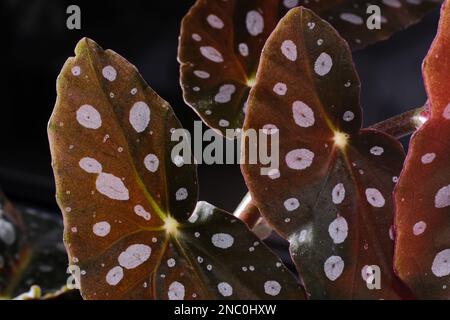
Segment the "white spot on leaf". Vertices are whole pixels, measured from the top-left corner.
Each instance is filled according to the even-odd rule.
[[[119,255],[118,260],[119,264],[123,267],[127,269],[133,269],[139,266],[149,259],[152,251],[150,247],[146,245],[142,244],[135,244],[130,246],[124,251]]]
[[[383,148],[379,146],[375,146],[370,149],[370,153],[376,156],[379,156],[383,154],[384,152],[384,148]]]
[[[342,217],[337,217],[329,226],[328,231],[330,236],[335,244],[339,244],[343,243],[346,239],[348,235],[348,225],[346,219]]]
[[[436,277],[444,277],[450,275],[450,249],[447,249],[440,252],[436,255],[431,268],[433,273]]]
[[[210,26],[216,29],[222,29],[224,26],[224,24],[222,20],[217,16],[213,14],[209,14],[207,18],[207,22],[208,22]]]
[[[416,236],[418,236],[424,233],[426,229],[427,225],[424,221],[419,221],[421,222],[417,222],[413,227],[413,234]]]
[[[144,164],[147,170],[154,173],[155,172],[156,172],[159,166],[159,161],[158,157],[154,154],[148,154],[144,159]]]
[[[121,179],[111,174],[107,173],[100,173],[96,181],[96,189],[102,194],[113,200],[120,200],[122,201],[129,200],[129,192],[123,183]]]
[[[292,107],[293,117],[296,124],[301,127],[306,128],[310,127],[314,125],[315,121],[314,113],[312,109],[302,101],[295,101]]]
[[[382,2],[386,5],[391,7],[394,8],[401,8],[402,5],[400,1],[398,0],[383,0]]]
[[[281,291],[281,286],[279,282],[272,280],[268,281],[266,281],[264,285],[264,290],[267,295],[272,296],[278,296]]]
[[[229,248],[233,245],[234,241],[234,239],[230,234],[224,233],[217,233],[212,236],[211,241],[214,246],[218,248],[224,249],[228,249]]]
[[[263,32],[264,28],[264,21],[263,16],[257,11],[253,10],[249,12],[248,11],[246,18],[246,26],[249,33],[253,36],[257,36]]]
[[[185,289],[184,285],[179,282],[175,281],[170,284],[168,292],[168,296],[169,300],[183,300],[185,296]]]
[[[295,170],[303,170],[311,166],[314,158],[314,153],[307,149],[297,149],[290,151],[286,156],[286,162],[288,167]]]
[[[203,79],[207,79],[211,76],[210,75],[208,72],[200,70],[196,70],[194,71],[194,75],[195,75],[199,78]]]
[[[324,76],[328,74],[331,70],[333,65],[333,61],[330,55],[324,52],[319,55],[314,65],[314,69],[316,73],[320,76]]]
[[[435,207],[438,208],[444,208],[450,206],[450,185],[443,187],[436,193],[435,198]]]
[[[95,159],[87,157],[85,157],[79,161],[79,165],[82,169],[88,173],[96,174],[100,174],[102,171],[102,165]]]
[[[340,18],[344,21],[348,22],[355,25],[360,25],[364,24],[364,20],[359,16],[355,14],[349,13],[342,13],[340,16]]]
[[[332,200],[334,204],[340,204],[344,201],[345,197],[345,188],[343,184],[341,183],[339,183],[333,188],[332,193]]]
[[[181,188],[176,191],[176,199],[177,201],[181,201],[187,199],[188,196],[188,192],[186,188]]]
[[[214,100],[219,103],[227,103],[231,101],[231,97],[234,92],[235,94],[236,88],[233,84],[225,84],[220,87],[219,91],[215,96]]]
[[[383,196],[380,191],[374,188],[367,188],[365,192],[367,200],[373,207],[378,208],[384,207],[385,203],[385,200]]]
[[[109,223],[105,221],[104,221],[96,223],[93,227],[93,233],[98,236],[100,237],[104,237],[108,235],[110,233],[111,227]]]
[[[424,164],[428,164],[432,163],[435,159],[436,158],[436,154],[434,153],[426,153],[428,154],[424,154],[421,158],[421,162]]]
[[[290,9],[295,7],[298,6],[299,2],[298,0],[283,0],[283,4],[286,8]]]
[[[291,61],[296,61],[297,57],[297,47],[295,43],[291,40],[284,40],[281,46],[281,50],[284,56]]]
[[[450,120],[450,102],[446,107],[443,112],[443,117],[448,120]]]
[[[100,114],[93,106],[89,105],[85,104],[87,105],[83,105],[77,110],[76,117],[76,118],[79,124],[89,129],[97,129],[101,127],[102,123],[101,115]]]
[[[139,101],[134,104],[130,111],[129,117],[129,121],[132,126],[135,130],[136,132],[141,133],[145,131],[150,121],[150,109],[146,103],[142,101]]]
[[[274,85],[273,90],[276,94],[282,96],[286,95],[287,89],[287,87],[285,83],[279,82],[278,83]]]
[[[240,53],[243,57],[247,57],[249,54],[249,48],[247,44],[245,43],[240,43],[238,47]]]
[[[329,280],[334,281],[338,279],[342,274],[344,269],[344,262],[341,257],[337,256],[331,256],[325,261],[324,266],[324,271],[326,276]]]
[[[81,73],[81,68],[79,66],[76,66],[72,67],[71,71],[74,76],[79,76]]]
[[[121,266],[116,266],[109,271],[106,276],[106,281],[109,285],[114,286],[115,286],[122,280],[124,275],[123,268],[119,267]]]
[[[289,211],[293,211],[299,208],[300,204],[298,199],[294,198],[291,198],[284,201],[284,207]]]
[[[148,221],[151,219],[151,214],[145,210],[143,206],[139,205],[136,205],[134,208],[134,210],[135,214],[143,218]]]
[[[1,219],[1,215],[0,217],[0,240],[1,240],[7,245],[11,245],[15,242],[16,238],[15,230],[14,229],[13,225],[9,222],[5,220]]]
[[[233,293],[233,289],[231,285],[229,283],[225,282],[222,282],[218,284],[218,289],[222,296],[227,297],[231,296]]]
[[[210,46],[202,46],[201,48],[200,46],[200,51],[203,56],[211,61],[215,62],[216,63],[220,63],[224,61],[221,53],[216,49]]]
[[[344,111],[343,120],[347,122],[348,122],[352,121],[355,117],[354,113],[351,111],[346,111],[345,113]]]
[[[117,76],[117,72],[115,68],[109,65],[109,66],[104,67],[102,70],[102,74],[107,80],[111,81],[111,82],[115,80]]]

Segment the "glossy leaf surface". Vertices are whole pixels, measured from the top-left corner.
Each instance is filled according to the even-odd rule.
[[[186,101],[209,126],[216,129],[225,135],[227,128],[241,128],[244,120],[245,106],[258,66],[262,49],[266,40],[282,17],[292,8],[301,5],[311,9],[332,24],[349,43],[354,50],[388,37],[393,33],[417,21],[429,11],[437,6],[440,1],[424,0],[419,1],[401,0],[379,0],[369,2],[381,9],[381,20],[380,29],[369,29],[366,24],[367,20],[373,21],[367,13],[367,5],[364,1],[354,0],[305,1],[291,0],[199,0],[185,17],[182,24],[180,41],[179,58],[181,65],[181,81]]]
[[[450,180],[450,146],[449,141],[450,129],[450,5],[447,1],[442,10],[438,34],[425,60],[423,70],[431,111],[431,117],[416,133],[411,140],[405,167],[396,190],[396,229],[397,239],[396,243],[395,266],[399,275],[411,288],[418,297],[426,299],[450,299]]]
[[[283,18],[265,46],[255,84],[250,94],[248,115],[244,128],[258,130],[261,134],[279,134],[279,169],[274,168],[264,176],[260,169],[268,167],[260,162],[256,165],[248,164],[242,166],[246,181],[253,198],[264,216],[276,229],[290,241],[292,256],[305,283],[306,289],[312,298],[373,299],[393,299],[399,297],[392,265],[393,245],[390,232],[393,221],[393,203],[391,194],[401,168],[404,155],[401,145],[394,139],[382,133],[371,130],[361,130],[361,111],[359,103],[360,83],[353,64],[350,50],[346,43],[331,26],[309,10],[297,8],[291,11]],[[381,290],[369,290],[367,285],[368,265],[381,270]],[[246,160],[252,149],[247,147]]]
[[[197,187],[196,166],[179,157],[171,158],[171,151],[176,142],[171,142],[171,133],[181,127],[169,105],[156,94],[143,80],[133,65],[111,50],[104,51],[92,40],[82,39],[76,47],[76,56],[67,61],[58,79],[58,99],[49,126],[49,132],[57,190],[57,198],[65,219],[65,240],[71,263],[81,268],[81,292],[85,299],[254,299],[275,298],[286,299],[301,298],[302,294],[292,276],[273,254],[239,221],[232,216],[206,203],[197,203]]]
[[[14,208],[0,192],[0,298],[12,298],[29,290],[31,286],[36,285],[40,287],[41,296],[52,294],[65,285],[67,277],[66,270],[66,255],[62,240],[62,224],[58,219],[46,213],[32,210],[24,210],[20,211]]]

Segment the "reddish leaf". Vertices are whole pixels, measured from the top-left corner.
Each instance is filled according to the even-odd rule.
[[[244,110],[250,88],[253,84],[262,49],[267,38],[273,30],[281,17],[290,9],[298,5],[303,5],[313,10],[325,19],[329,20],[348,41],[351,47],[356,49],[386,38],[396,31],[416,22],[429,11],[437,6],[438,1],[426,0],[422,1],[386,0],[371,1],[371,4],[380,6],[383,19],[380,30],[369,30],[365,22],[370,16],[366,13],[367,5],[359,0],[311,1],[285,0],[198,0],[183,20],[180,39],[179,58],[181,65],[181,81],[186,101],[209,126],[225,134],[226,128],[241,128],[244,118]]]
[[[66,254],[62,242],[62,226],[59,220],[43,212],[36,212],[32,210],[17,211],[0,191],[0,298],[13,298],[29,290],[31,286],[39,286],[40,296],[53,295],[65,285],[67,276],[66,271]]]
[[[448,142],[450,130],[450,5],[447,1],[442,10],[438,34],[425,60],[423,71],[431,109],[431,118],[416,133],[411,140],[410,146],[404,170],[401,175],[396,191],[396,229],[397,239],[396,243],[395,266],[399,275],[411,288],[418,297],[432,299],[450,299],[450,240],[449,236],[450,232],[450,146]]]
[[[65,242],[69,252],[70,261],[81,268],[81,291],[84,298],[93,299],[183,299],[254,299],[275,298],[286,299],[301,298],[302,294],[292,276],[271,252],[243,224],[232,216],[206,203],[197,203],[197,189],[196,166],[171,157],[171,151],[176,142],[170,142],[171,131],[181,127],[169,105],[156,94],[143,80],[134,66],[112,51],[104,51],[92,40],[82,39],[76,49],[76,57],[67,60],[58,81],[58,99],[49,126],[49,132],[57,189],[57,198],[65,219]]]
[[[389,236],[393,218],[391,194],[404,157],[401,145],[394,139],[382,133],[371,130],[360,130],[362,114],[359,104],[360,83],[353,64],[350,50],[345,42],[331,26],[307,9],[298,8],[293,10],[282,20],[266,44],[254,87],[250,93],[248,114],[244,128],[260,130],[275,128],[279,129],[280,170],[271,170],[268,175],[261,175],[260,169],[268,167],[260,163],[256,165],[243,165],[243,171],[252,196],[265,218],[283,235],[291,241],[291,252],[312,298],[381,298],[390,299],[400,297],[394,288],[396,281],[392,266],[393,243]],[[362,274],[373,264],[381,269],[381,290],[369,290]]]

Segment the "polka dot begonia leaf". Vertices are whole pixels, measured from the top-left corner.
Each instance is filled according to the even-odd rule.
[[[350,48],[332,26],[309,10],[304,8],[290,10],[269,38],[264,49],[255,84],[250,94],[244,130],[254,129],[271,135],[277,133],[279,138],[279,169],[273,169],[262,175],[261,169],[268,167],[263,163],[242,165],[243,172],[252,197],[262,214],[277,231],[290,241],[290,251],[312,299],[398,299],[404,294],[395,288],[399,282],[394,274],[392,260],[394,243],[392,238],[393,208],[392,192],[402,165],[404,153],[400,144],[388,135],[369,129],[361,130],[360,83],[353,64]],[[381,290],[370,289],[374,277],[369,274],[379,268]],[[246,148],[246,161],[252,148]]]
[[[282,17],[291,9],[301,5],[312,10],[332,24],[348,42],[351,48],[357,49],[387,38],[395,32],[416,22],[432,9],[438,6],[440,0],[381,0],[369,1],[380,8],[380,29],[369,29],[367,23],[373,23],[374,19],[367,11],[369,2],[356,0],[198,0],[183,20],[182,24],[178,57],[181,65],[181,83],[186,101],[199,115],[207,125],[226,135],[226,129],[242,128],[249,90],[253,85],[260,58],[261,52],[266,40]],[[316,39],[320,42],[324,39]]]
[[[420,299],[450,299],[450,161],[450,146],[449,142],[450,132],[450,4],[447,0],[442,10],[440,24],[437,36],[424,62],[423,72],[431,110],[431,117],[412,137],[406,162],[395,193],[396,209],[396,234],[395,267],[399,275]]]
[[[38,286],[40,294],[37,298],[56,294],[66,283],[67,276],[66,271],[66,253],[62,241],[62,225],[59,220],[46,213],[32,210],[19,210],[13,207],[0,191],[0,298],[9,299],[14,298],[29,290],[31,286]]]
[[[49,124],[49,133],[57,190],[57,199],[64,216],[65,228],[65,243],[69,253],[70,263],[82,269],[80,282],[82,296],[87,299],[270,299],[302,299],[304,294],[292,275],[272,252],[251,233],[245,224],[231,215],[204,202],[197,202],[197,183],[196,166],[183,158],[170,156],[176,142],[171,141],[171,134],[182,128],[170,106],[147,85],[134,66],[113,51],[104,51],[92,40],[82,39],[76,47],[76,56],[68,59],[58,79],[58,99]]]

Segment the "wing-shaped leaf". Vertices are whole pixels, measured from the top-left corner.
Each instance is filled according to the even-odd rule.
[[[66,270],[66,253],[62,241],[62,224],[58,219],[43,212],[36,212],[32,210],[19,211],[13,207],[0,192],[0,296],[4,298],[12,298],[29,290],[31,286],[36,285],[40,287],[39,291],[42,296],[55,293],[65,285],[67,277]]]
[[[85,299],[171,299],[300,298],[302,294],[292,276],[271,252],[238,220],[209,204],[197,203],[197,187],[196,166],[180,158],[171,159],[171,151],[176,142],[171,142],[171,133],[181,127],[169,105],[156,94],[143,80],[134,66],[112,51],[104,51],[91,40],[83,38],[76,47],[76,56],[67,61],[58,79],[58,99],[49,126],[49,132],[57,190],[57,198],[65,219],[65,242],[69,252],[70,261],[81,269],[81,292]]]
[[[450,5],[447,1],[442,10],[440,25],[437,37],[425,60],[423,69],[431,110],[431,118],[416,133],[411,140],[410,146],[404,170],[401,175],[396,191],[396,243],[395,266],[400,278],[406,282],[418,297],[432,299],[450,299],[450,293],[450,185],[450,146],[448,138],[450,133]]]
[[[244,120],[244,113],[249,91],[253,84],[264,43],[279,21],[289,9],[299,5],[312,9],[323,18],[328,20],[348,41],[352,48],[356,49],[386,38],[396,31],[416,22],[441,1],[425,0],[418,1],[402,0],[378,0],[369,2],[381,8],[381,29],[369,29],[366,22],[371,16],[366,13],[368,4],[355,0],[304,1],[292,0],[198,0],[183,20],[180,39],[179,58],[181,65],[181,81],[186,101],[209,126],[216,129],[225,135],[227,128],[241,128]]]
[[[391,194],[402,165],[404,155],[401,145],[391,137],[373,130],[360,130],[362,116],[359,103],[360,83],[353,64],[350,50],[346,43],[331,26],[307,9],[298,8],[290,11],[267,41],[262,57],[255,84],[250,94],[248,115],[243,129],[258,129],[260,134],[277,132],[268,128],[278,129],[280,169],[271,169],[268,175],[261,175],[261,169],[267,166],[261,163],[254,165],[246,163],[242,167],[247,184],[254,200],[264,216],[280,233],[290,240],[293,258],[304,280],[306,288],[313,298],[397,298],[398,294],[394,288],[395,278],[392,265],[393,243],[389,233],[393,220],[393,212]],[[367,266],[376,266],[381,269],[381,290],[369,290],[367,284]],[[246,160],[252,148],[246,148]]]

